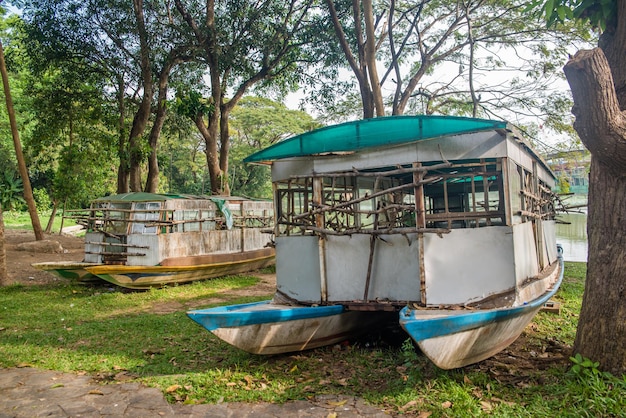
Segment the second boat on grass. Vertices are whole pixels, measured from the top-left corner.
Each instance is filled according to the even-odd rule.
[[[434,363],[443,368],[461,367],[484,359],[510,345],[559,285],[563,270],[557,250],[552,188],[556,178],[542,158],[506,122],[455,117],[431,116],[403,116],[369,119],[327,127],[285,140],[248,157],[247,162],[271,164],[276,214],[275,224],[277,300],[261,309],[243,306],[190,312],[193,317],[225,341],[251,352],[265,352],[263,334],[272,335],[272,345],[288,351],[320,345],[326,337],[365,332],[391,311]],[[237,313],[238,322],[222,322],[223,312]],[[304,305],[311,317],[293,319]],[[315,344],[300,344],[308,335]],[[338,313],[327,314],[332,307]]]
[[[74,263],[90,274],[120,286],[133,289],[146,289],[247,272],[272,265],[275,259],[274,250],[271,246],[271,228],[273,216],[273,203],[266,201],[258,201],[236,197],[218,197],[141,193],[130,193],[104,197],[94,201],[88,211],[77,211],[71,216],[78,222],[86,226],[84,263]]]

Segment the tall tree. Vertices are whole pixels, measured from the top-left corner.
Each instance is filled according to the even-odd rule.
[[[133,119],[128,141],[129,155],[129,187],[131,191],[141,191],[141,170],[140,172],[142,158],[141,147],[138,142],[145,129],[149,119],[151,110],[153,91],[153,82],[152,63],[148,39],[148,35],[145,22],[143,0],[133,0],[133,8],[135,20],[136,30],[139,40],[138,62],[140,70],[141,89],[143,90],[142,97]]]
[[[562,75],[558,69],[567,56],[565,48],[580,37],[580,31],[570,30],[547,32],[541,19],[526,13],[527,2],[520,0],[472,0],[456,1],[434,0],[374,2],[370,0],[324,0],[336,34],[335,43],[341,45],[347,64],[353,72],[360,91],[363,117],[371,117],[380,114],[373,102],[381,90],[384,100],[386,114],[423,113],[459,114],[508,119],[517,114],[542,119],[543,124],[552,123],[547,110],[553,111],[562,98],[554,94],[554,86]],[[375,81],[369,70],[377,66],[381,80]]]
[[[179,16],[170,9],[170,3],[163,4],[157,0],[135,0],[131,3],[115,1],[105,2],[90,0],[35,0],[26,2],[17,2],[23,7],[23,16],[29,33],[39,46],[39,55],[48,59],[42,62],[41,71],[47,70],[49,65],[82,67],[86,70],[98,73],[108,84],[108,91],[115,92],[119,116],[117,124],[119,143],[118,193],[143,190],[142,168],[147,158],[149,162],[145,189],[151,191],[156,190],[158,179],[158,166],[156,149],[166,112],[165,100],[170,73],[181,62],[188,59],[188,52],[176,34]],[[127,118],[130,113],[132,121],[127,129]],[[157,115],[152,120],[153,110]],[[155,121],[150,128],[150,120]]]
[[[109,96],[110,87],[102,73],[96,73],[86,62],[74,61],[72,65],[58,65],[56,60],[48,59],[46,46],[41,45],[42,39],[30,37],[22,20],[14,17],[10,22],[11,44],[6,56],[18,77],[21,108],[29,111],[29,124],[23,136],[24,151],[33,177],[33,187],[45,189],[56,207],[65,203],[78,207],[107,192],[112,193],[110,177],[115,171],[115,156],[112,149],[116,133],[115,100]]]
[[[625,220],[626,196],[626,2],[620,0],[600,1],[554,0],[543,4],[549,22],[577,19],[587,22],[594,28],[601,30],[598,48],[580,51],[565,65],[564,70],[571,88],[574,101],[572,112],[576,118],[574,126],[581,139],[592,155],[590,172],[588,208],[588,254],[587,275],[583,300],[573,351],[599,362],[602,369],[617,375],[626,374],[626,224]]]
[[[6,106],[9,117],[14,145],[20,175],[22,179],[24,191],[24,198],[26,202],[36,240],[44,240],[44,235],[40,222],[32,190],[28,171],[22,150],[12,99],[10,90],[8,73],[6,67],[2,43],[0,41],[0,70],[2,77]]]
[[[205,150],[211,185],[211,193],[216,194],[230,194],[228,178],[228,158],[230,145],[228,120],[232,110],[247,91],[263,83],[282,82],[282,87],[290,84],[296,76],[295,65],[302,57],[301,52],[304,44],[311,41],[311,26],[307,26],[312,18],[308,13],[311,6],[311,1],[297,0],[282,1],[266,0],[255,2],[241,1],[217,2],[213,0],[190,2],[175,0],[176,7],[187,24],[188,34],[202,53],[202,59],[206,64],[210,87],[212,110],[207,113],[195,115],[194,119],[199,131],[205,139]]]

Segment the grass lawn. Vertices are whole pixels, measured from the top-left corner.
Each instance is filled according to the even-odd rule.
[[[115,288],[77,286],[66,284],[51,286],[12,286],[0,289],[0,367],[28,366],[67,372],[86,371],[107,382],[131,378],[161,389],[172,402],[200,403],[233,402],[282,402],[310,397],[317,394],[338,394],[359,396],[395,415],[441,417],[500,416],[504,417],[621,416],[626,410],[626,379],[602,375],[594,365],[582,362],[573,372],[571,361],[550,361],[550,351],[556,348],[568,353],[573,342],[583,288],[585,263],[566,263],[565,280],[555,299],[561,303],[560,314],[541,312],[522,335],[523,343],[511,354],[460,369],[445,371],[437,369],[406,340],[400,344],[392,345],[377,341],[361,341],[298,353],[264,357],[243,352],[222,342],[186,317],[186,310],[199,305],[203,307],[248,302],[256,298],[233,298],[228,291],[255,285],[259,279],[251,276],[237,276],[142,292],[122,292]],[[525,359],[512,358],[516,352],[525,353]]]
[[[30,216],[28,212],[10,211],[3,211],[3,219],[6,229],[33,230]],[[70,226],[77,224],[71,219],[67,219],[63,220],[61,215],[62,211],[59,211],[55,217],[52,226],[51,233],[59,233],[63,221],[63,228]],[[39,213],[39,220],[41,227],[45,230],[49,220],[51,213],[50,211],[47,211]]]

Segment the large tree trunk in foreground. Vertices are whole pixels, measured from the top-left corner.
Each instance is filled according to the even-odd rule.
[[[616,375],[626,374],[626,114],[621,110],[608,62],[602,50],[598,48],[590,51],[581,51],[567,63],[564,70],[571,88],[575,104],[573,110],[576,120],[574,126],[583,142],[592,154],[589,195],[588,232],[589,250],[585,291],[574,348],[575,352],[600,363],[600,368]],[[626,70],[613,68],[613,72]]]

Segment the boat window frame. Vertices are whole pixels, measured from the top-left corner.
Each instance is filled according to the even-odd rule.
[[[276,225],[277,235],[302,235],[323,234],[348,235],[355,233],[368,233],[373,234],[419,232],[446,232],[452,229],[510,224],[505,210],[506,200],[502,165],[505,158],[486,159],[451,162],[436,162],[425,165],[415,163],[398,167],[384,167],[373,170],[355,170],[295,176],[274,183],[277,216]],[[453,200],[463,210],[455,210],[450,204]],[[442,200],[442,204],[435,201],[437,193]]]

